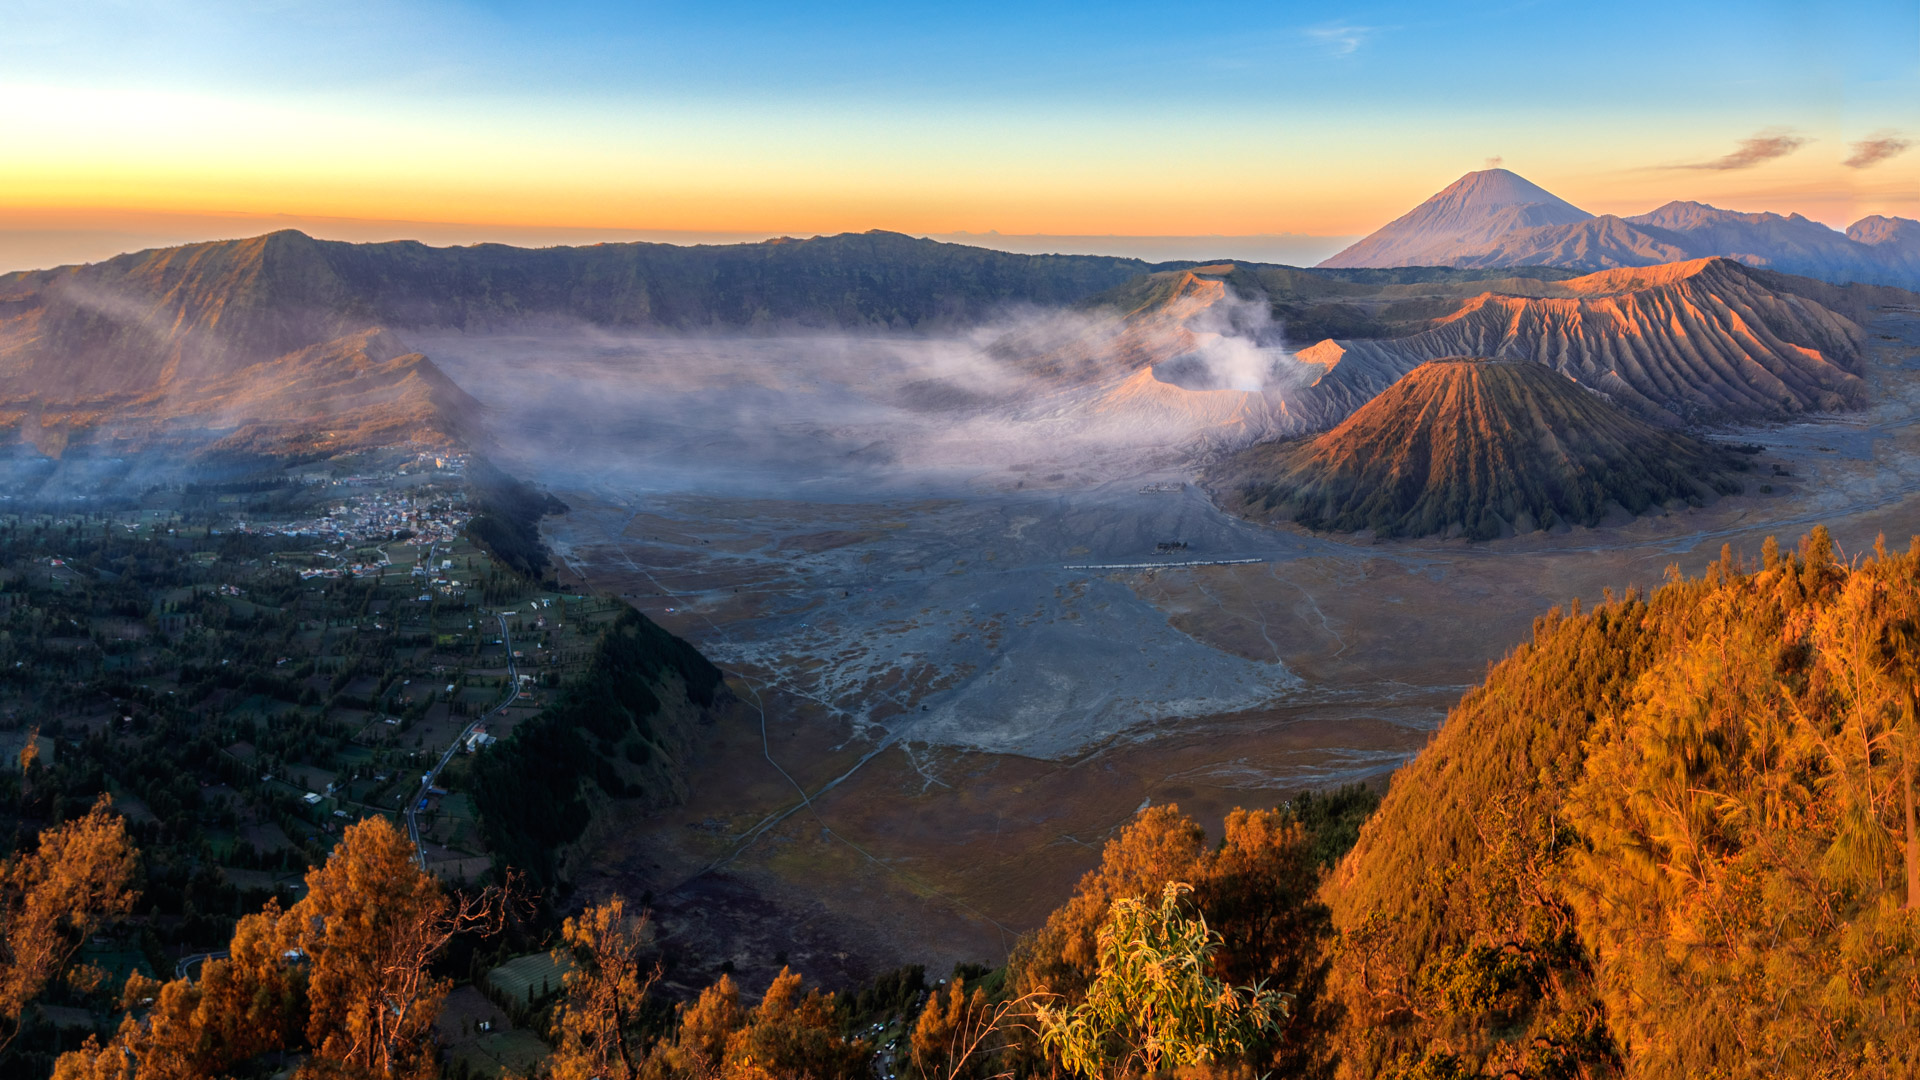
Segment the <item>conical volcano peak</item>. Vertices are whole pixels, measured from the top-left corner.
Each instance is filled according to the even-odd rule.
[[[1443,265],[1460,250],[1482,248],[1517,230],[1578,224],[1590,220],[1593,216],[1507,169],[1491,169],[1468,173],[1397,220],[1320,264],[1327,267]]]
[[[1583,218],[1592,216],[1518,174],[1503,168],[1492,168],[1468,173],[1428,200],[1423,207],[1449,203],[1456,206],[1494,208],[1531,204],[1544,204],[1567,208]]]
[[[1567,523],[1594,525],[1621,511],[1634,515],[1674,501],[1693,504],[1741,490],[1738,462],[1727,451],[1635,418],[1559,372],[1533,361],[1452,355],[1415,368],[1334,429],[1308,441],[1260,444],[1232,457],[1210,477],[1214,491],[1256,521],[1294,520],[1311,529],[1345,532],[1368,528],[1383,536],[1461,536],[1480,540]]]

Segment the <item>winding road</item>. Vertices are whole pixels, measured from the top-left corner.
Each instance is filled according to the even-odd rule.
[[[513,702],[518,691],[517,672],[509,633],[504,615],[495,613],[495,617],[499,623],[507,664],[507,691],[502,701],[464,727],[429,771],[423,775],[419,789],[407,805],[406,818],[409,837],[416,850],[416,858],[422,870],[428,869],[427,857],[417,818],[420,809],[441,772],[477,726],[501,712]]]

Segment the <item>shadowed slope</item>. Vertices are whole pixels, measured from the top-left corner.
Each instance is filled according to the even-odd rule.
[[[1480,540],[1564,523],[1597,524],[1618,506],[1636,514],[1674,499],[1694,502],[1739,489],[1731,456],[1700,441],[1641,422],[1541,364],[1451,358],[1419,366],[1330,432],[1309,441],[1256,446],[1228,460],[1209,483],[1243,514],[1265,520],[1292,519],[1309,528],[1337,531],[1374,530],[1384,536],[1462,535]]]

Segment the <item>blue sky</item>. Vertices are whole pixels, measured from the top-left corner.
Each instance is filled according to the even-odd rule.
[[[1920,214],[1920,150],[1859,170],[1840,165],[1857,140],[1920,137],[1920,5],[1759,3],[1007,4],[532,3],[9,0],[0,4],[0,87],[16,104],[0,118],[0,214],[172,213],[288,214],[604,228],[823,231],[845,228],[1135,234],[1364,232],[1492,157],[1590,210],[1636,212],[1678,196],[1749,209],[1799,210],[1838,223],[1869,210]],[[1793,153],[1733,171],[1671,168],[1720,158],[1766,131],[1801,139]]]

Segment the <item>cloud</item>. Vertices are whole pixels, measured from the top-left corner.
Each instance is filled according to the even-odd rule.
[[[1503,156],[1496,155],[1485,158],[1484,165],[1485,168],[1490,169],[1501,167],[1504,162]]]
[[[799,331],[775,335],[630,333],[583,325],[476,332],[410,332],[407,340],[494,413],[489,429],[504,455],[560,487],[627,486],[632,490],[789,497],[800,483],[811,491],[864,496],[879,490],[945,490],[986,477],[1018,481],[1014,466],[1105,481],[1193,463],[1195,455],[1244,444],[1264,434],[1267,412],[1240,399],[1190,391],[1263,391],[1277,401],[1308,386],[1324,369],[1296,360],[1267,303],[1229,294],[1182,318],[1132,320],[1106,313],[1022,308],[969,330],[907,335]],[[1142,362],[1154,365],[1149,382],[1136,379]]]
[[[1852,143],[1852,153],[1842,164],[1854,169],[1865,169],[1896,156],[1913,146],[1913,142],[1892,132],[1879,132],[1870,138]]]
[[[1676,166],[1685,169],[1726,171],[1750,168],[1793,153],[1811,140],[1784,130],[1774,129],[1761,132],[1741,142],[1735,151],[1715,160]]]
[[[1379,31],[1378,27],[1339,23],[1307,28],[1305,34],[1333,56],[1348,56],[1355,53]]]

